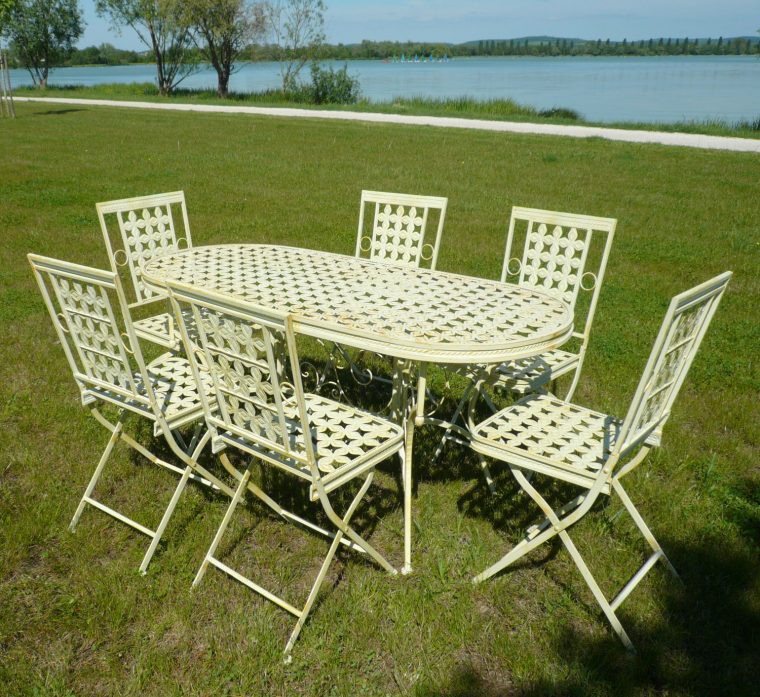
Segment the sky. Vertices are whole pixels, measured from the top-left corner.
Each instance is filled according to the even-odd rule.
[[[664,36],[699,38],[704,37],[751,35],[760,27],[760,2],[756,0],[590,0],[327,0],[326,32],[329,43],[356,43],[364,39],[404,41],[409,40],[459,43],[472,40],[517,38],[522,36],[543,35],[592,39],[631,40]],[[95,13],[93,0],[80,0],[87,26],[79,47],[107,42],[124,49],[144,49],[132,30],[125,28],[120,35]]]

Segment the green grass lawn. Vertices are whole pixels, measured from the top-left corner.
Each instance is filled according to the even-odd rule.
[[[758,405],[760,394],[760,159],[757,155],[611,142],[398,126],[18,103],[16,121],[0,121],[0,410],[0,695],[442,695],[756,695],[760,641],[760,461]],[[663,447],[628,479],[628,490],[685,581],[681,588],[662,566],[654,570],[621,608],[621,618],[640,653],[627,655],[562,547],[545,547],[511,572],[475,587],[469,579],[503,554],[537,513],[496,465],[498,494],[488,495],[473,455],[452,445],[438,463],[430,459],[438,433],[423,430],[415,441],[416,475],[414,575],[393,578],[356,555],[342,553],[294,650],[292,665],[283,666],[280,653],[291,628],[291,617],[212,568],[196,591],[189,587],[228,501],[193,485],[183,496],[146,577],[136,572],[148,539],[90,507],[72,536],[67,525],[107,438],[82,406],[24,255],[31,251],[103,267],[108,265],[93,205],[98,201],[178,189],[186,192],[195,244],[266,241],[352,254],[361,188],[449,196],[439,268],[498,278],[512,204],[617,217],[619,222],[577,402],[623,416],[671,296],[728,268],[735,274],[665,431]],[[253,502],[236,517],[220,554],[228,562],[299,604],[325,543],[279,523]],[[603,587],[611,596],[643,560],[645,546],[615,500],[598,508],[570,532]],[[149,526],[155,525],[176,480],[121,448],[96,494]],[[402,519],[396,460],[383,467],[357,525],[399,567],[402,560]],[[144,443],[155,441],[147,424],[128,422]],[[276,483],[279,494],[297,499],[285,481]]]

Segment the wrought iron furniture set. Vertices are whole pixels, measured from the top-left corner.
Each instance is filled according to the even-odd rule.
[[[97,204],[97,209],[112,270],[104,271],[34,255],[28,257],[84,403],[111,436],[72,520],[72,531],[88,503],[152,538],[139,570],[145,572],[184,488],[190,478],[226,494],[232,499],[193,583],[197,585],[211,564],[298,617],[284,652],[288,658],[340,543],[369,556],[388,572],[397,573],[391,564],[349,525],[373,478],[376,465],[394,455],[400,455],[404,521],[404,573],[412,570],[412,448],[415,425],[436,424],[445,428],[444,438],[466,444],[481,456],[506,462],[519,485],[546,514],[514,549],[474,579],[482,582],[556,535],[564,543],[610,623],[628,649],[633,647],[615,612],[659,559],[676,573],[620,483],[660,441],[662,427],[731,275],[726,273],[673,298],[626,418],[622,420],[572,404],[615,230],[616,220],[514,207],[500,282],[435,271],[447,203],[446,199],[364,191],[362,196],[355,257],[270,245],[222,245],[193,248],[183,192]],[[249,491],[285,520],[331,538],[329,550],[303,607],[297,608],[225,564],[214,555],[237,506]],[[392,364],[390,415],[385,417],[307,389],[295,342],[298,334],[390,357]],[[567,532],[601,496],[616,493],[654,552],[612,601],[607,601]],[[94,499],[94,488],[118,440],[181,477],[155,532]],[[310,501],[318,502],[334,529],[329,531],[282,507],[252,477],[254,461],[279,469],[307,486]],[[444,365],[471,380],[452,417],[445,420],[425,412],[427,365]],[[123,432],[128,412],[148,418],[184,467],[169,464]],[[581,487],[581,494],[554,511],[532,482],[533,472]],[[198,463],[199,455],[208,442],[235,484],[229,485]],[[360,488],[342,515],[335,511],[331,493],[356,481]],[[172,310],[133,321],[131,310],[169,299]],[[502,388],[520,397],[508,408],[498,410],[488,391]],[[142,355],[139,338],[170,350],[148,363]],[[564,399],[554,396],[557,377],[573,374]],[[495,413],[478,424],[478,401],[485,400]],[[118,273],[126,269],[134,299],[129,303]],[[425,241],[429,218],[438,216],[434,242]],[[101,404],[117,408],[115,424],[102,414]],[[251,458],[246,467],[235,463],[230,451]],[[525,238],[520,259],[511,252],[520,237]],[[489,488],[494,483],[482,459]]]

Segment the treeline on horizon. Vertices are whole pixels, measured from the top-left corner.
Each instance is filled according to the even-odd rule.
[[[737,55],[760,54],[760,37],[704,38],[695,39],[665,37],[631,41],[612,41],[608,39],[587,40],[549,37],[529,37],[517,39],[472,41],[460,44],[425,42],[362,41],[356,44],[324,44],[320,50],[319,58],[339,60],[388,59],[413,56],[456,57],[501,56],[658,56],[683,55]],[[103,65],[122,65],[154,62],[151,52],[118,49],[107,42],[97,46],[72,49],[62,66]],[[274,50],[267,45],[252,45],[246,52],[249,59],[255,61],[274,60]],[[11,51],[10,60],[11,67],[19,67],[20,63]],[[191,51],[191,57],[202,63],[199,51]]]

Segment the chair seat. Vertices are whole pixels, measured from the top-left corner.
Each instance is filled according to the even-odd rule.
[[[539,390],[548,383],[573,369],[578,364],[579,355],[556,349],[545,352],[539,355],[501,364],[496,370],[496,379],[495,386],[504,388],[520,394],[525,394]]]
[[[378,450],[384,451],[403,440],[403,429],[393,422],[365,411],[313,394],[307,393],[305,397],[306,407],[313,432],[312,437],[316,447],[317,464],[321,472],[330,473],[358,459]]]
[[[304,396],[318,468],[323,474],[325,489],[329,491],[384,459],[403,441],[404,433],[401,427],[386,419],[315,394],[307,393]],[[286,419],[289,429],[289,449],[295,453],[304,454],[303,433],[297,415],[295,400],[291,399],[283,404]],[[232,418],[240,428],[260,433],[262,438],[266,438],[272,416],[262,413],[252,414],[244,409],[239,409]],[[218,451],[219,441],[232,443],[252,453],[265,455],[270,459],[274,454],[270,451],[228,431],[218,434],[214,448]],[[305,479],[311,479],[311,474],[307,464],[299,460],[274,455],[278,464]]]
[[[146,366],[160,410],[172,430],[203,417],[202,406],[190,363],[184,358],[171,353],[165,353]],[[87,390],[91,395],[131,410],[155,421],[154,414],[147,401],[147,393],[139,371],[135,371],[133,377],[138,393],[145,398],[146,402],[127,398],[114,391],[93,387]],[[214,392],[209,376],[203,376],[204,383],[208,386],[207,390]]]
[[[150,342],[175,351],[182,351],[182,341],[179,328],[172,314],[167,312],[132,322],[138,337]],[[183,310],[183,314],[191,339],[196,339],[197,333],[194,318],[190,310]]]
[[[506,389],[522,394],[539,390],[545,385],[554,379],[570,371],[578,364],[579,358],[577,354],[555,349],[538,355],[500,364],[494,368],[486,365],[457,365],[446,366],[447,369],[475,381],[485,374],[491,372],[485,383],[495,387]]]
[[[513,405],[498,412],[477,426],[472,433],[472,447],[479,453],[492,456],[522,467],[547,474],[583,486],[592,486],[598,472],[604,465],[617,439],[622,422],[614,417],[562,401],[550,395],[530,394]]]

